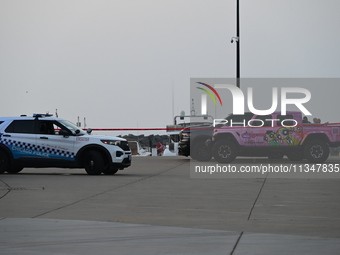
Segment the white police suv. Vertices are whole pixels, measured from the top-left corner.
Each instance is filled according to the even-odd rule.
[[[90,135],[85,132],[70,122],[50,115],[37,114],[32,117],[23,116],[19,117],[0,117],[0,175],[5,172],[12,173],[18,173],[25,167],[52,167],[75,168],[84,168],[89,175],[98,175],[102,173],[112,175],[121,170],[131,165],[131,151],[129,147],[128,142],[124,139],[116,137]]]

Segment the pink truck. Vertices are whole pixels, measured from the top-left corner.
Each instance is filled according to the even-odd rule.
[[[316,124],[302,123],[302,112],[288,111],[285,116],[278,112],[263,116],[255,115],[248,121],[244,120],[243,123],[225,123],[226,125],[214,128],[211,146],[212,146],[212,153],[216,161],[223,163],[227,163],[231,162],[238,156],[267,156],[271,159],[279,159],[286,155],[290,160],[297,161],[305,159],[313,163],[321,163],[328,159],[330,148],[340,146],[340,125],[334,124]]]

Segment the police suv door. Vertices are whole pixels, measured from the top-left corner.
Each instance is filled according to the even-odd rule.
[[[37,147],[41,153],[39,156],[48,160],[67,161],[74,161],[75,157],[74,148],[75,136],[67,136],[59,135],[59,131],[65,128],[58,122],[54,120],[49,120],[39,119],[37,126]]]
[[[5,130],[1,137],[1,143],[5,144],[9,148],[12,153],[14,159],[27,159],[36,157],[36,141],[35,126],[35,122],[32,118],[31,120],[27,119],[21,120],[13,120],[9,126]]]

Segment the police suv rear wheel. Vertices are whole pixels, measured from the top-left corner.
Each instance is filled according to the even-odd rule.
[[[23,170],[23,167],[18,167],[20,166],[12,167],[14,166],[10,167],[7,171],[7,173],[12,174],[16,174]]]
[[[84,166],[87,173],[87,174],[92,175],[100,175],[102,172],[104,168],[104,160],[102,156],[98,151],[93,150],[88,152],[87,152],[84,159]]]
[[[0,151],[0,174],[2,174],[7,171],[8,171],[9,167],[9,160],[7,156],[4,152]]]
[[[216,142],[213,147],[213,155],[216,161],[217,161],[220,163],[228,163],[233,161],[237,156],[237,145],[233,142],[229,141],[225,141],[221,140]]]

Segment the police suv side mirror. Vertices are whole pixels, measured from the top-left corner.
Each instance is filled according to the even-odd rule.
[[[89,135],[92,133],[92,129],[90,128],[88,128],[86,132],[87,132],[88,136]]]
[[[69,136],[69,132],[66,130],[60,130],[59,133],[59,135],[61,135],[65,137],[68,137]]]

